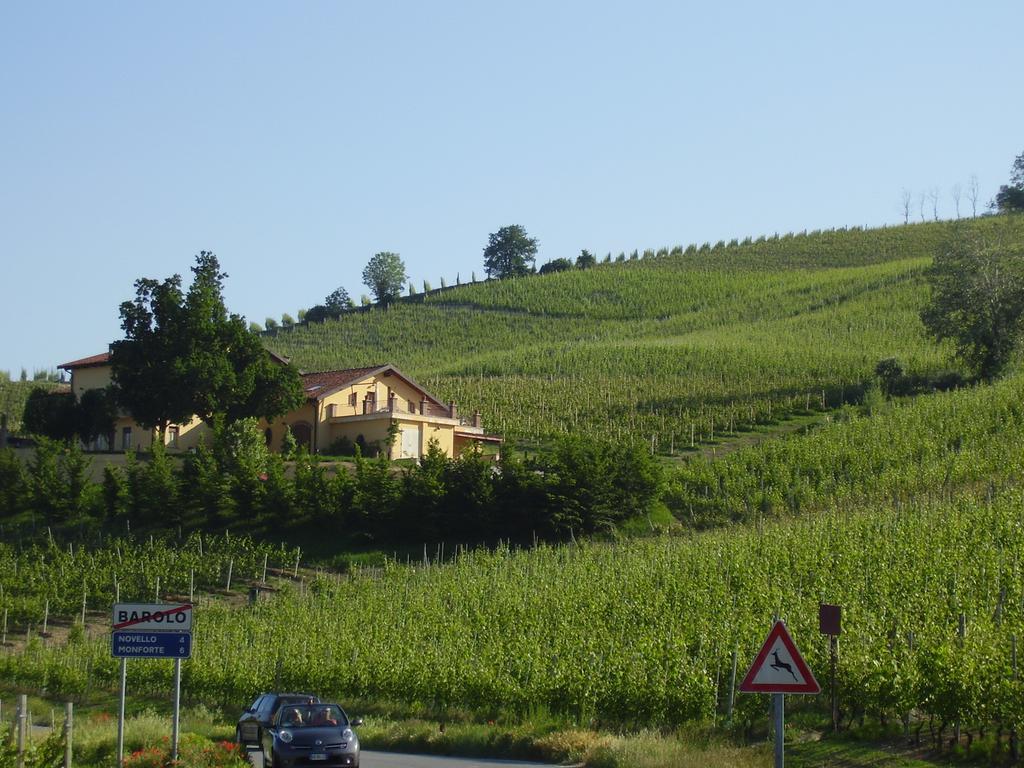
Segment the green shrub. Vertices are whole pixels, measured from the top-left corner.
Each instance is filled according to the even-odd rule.
[[[355,444],[348,436],[341,436],[332,442],[328,447],[327,452],[329,455],[342,456],[355,456]]]

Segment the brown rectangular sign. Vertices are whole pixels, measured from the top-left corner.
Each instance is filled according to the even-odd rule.
[[[841,634],[841,606],[821,603],[819,607],[819,631],[823,634],[837,636]]]

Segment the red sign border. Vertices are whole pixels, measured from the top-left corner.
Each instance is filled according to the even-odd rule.
[[[779,693],[802,694],[817,694],[821,692],[820,686],[798,650],[783,621],[779,620],[775,623],[753,663],[740,685],[739,690],[746,693]],[[753,683],[754,679],[763,666],[772,647],[780,637],[805,682],[801,683]]]

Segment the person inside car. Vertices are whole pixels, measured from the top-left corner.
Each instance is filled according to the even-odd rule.
[[[315,711],[310,724],[317,727],[330,727],[338,725],[337,721],[334,717],[331,708],[324,707]]]
[[[303,724],[302,714],[298,708],[291,708],[286,711],[282,720],[282,724],[287,727],[301,727]]]

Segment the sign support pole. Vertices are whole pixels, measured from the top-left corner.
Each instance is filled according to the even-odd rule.
[[[179,727],[180,700],[181,686],[181,658],[174,658],[174,705],[172,735],[172,761],[177,761],[178,757]]]
[[[784,694],[780,693],[773,693],[772,697],[774,720],[775,741],[774,744],[774,762],[775,768],[784,768]]]
[[[119,709],[119,713],[117,735],[117,764],[118,768],[123,767],[124,735],[125,703],[126,693],[126,658],[121,658],[121,664]]]
[[[837,685],[838,640],[837,635],[830,635],[830,681],[831,709],[833,732],[838,734],[839,728],[838,698]]]

